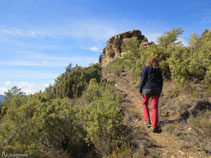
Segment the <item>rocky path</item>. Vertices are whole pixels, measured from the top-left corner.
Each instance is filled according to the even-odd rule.
[[[137,119],[134,125],[135,127],[144,128],[145,128],[149,137],[149,138],[153,143],[152,151],[153,150],[160,154],[160,158],[203,158],[203,157],[200,153],[189,148],[190,149],[185,149],[183,145],[185,143],[180,140],[174,136],[164,131],[160,133],[152,133],[151,130],[145,127],[143,119]],[[109,74],[107,74],[103,77],[110,81],[115,82],[115,87],[120,91],[125,94],[126,99],[125,97],[124,99],[130,101],[131,105],[130,104],[130,108],[134,110],[134,112],[138,112],[141,118],[143,118],[143,113],[141,105],[142,105],[141,101],[142,101],[137,88],[135,88],[133,83],[125,76],[121,77],[122,78],[115,79],[114,76],[109,76]]]

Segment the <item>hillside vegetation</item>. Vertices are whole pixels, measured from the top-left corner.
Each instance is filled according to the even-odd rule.
[[[184,148],[194,148],[195,151],[201,151],[211,156],[211,139],[210,135],[211,131],[211,59],[211,31],[205,30],[201,36],[199,36],[195,33],[191,35],[189,46],[183,46],[181,42],[178,41],[178,37],[184,32],[179,28],[163,33],[165,34],[158,39],[158,44],[153,44],[149,47],[145,47],[135,38],[128,39],[121,44],[122,51],[128,52],[123,57],[115,60],[105,67],[104,74],[113,74],[112,78],[117,78],[118,81],[126,75],[132,84],[129,90],[136,89],[138,92],[138,88],[140,81],[140,76],[143,69],[148,58],[154,56],[159,59],[164,78],[165,79],[163,92],[161,96],[159,113],[160,119],[160,124],[163,128],[163,130],[175,136],[184,141]]]
[[[116,59],[103,68],[100,64],[93,64],[88,67],[82,67],[78,66],[68,69],[55,80],[55,84],[51,85],[43,91],[26,97],[20,88],[14,87],[5,94],[5,98],[0,108],[0,153],[11,154],[18,153],[27,154],[31,157],[43,157],[52,158],[56,157],[69,158],[138,158],[142,157],[147,158],[165,157],[157,148],[148,131],[142,126],[136,126],[134,125],[142,119],[138,111],[134,110],[130,96],[130,91],[138,92],[138,87],[141,71],[149,57],[153,56],[158,57],[165,81],[163,93],[160,100],[160,125],[165,133],[172,135],[173,138],[184,140],[182,147],[188,150],[200,152],[203,156],[211,156],[211,87],[211,31],[205,30],[201,37],[196,34],[191,35],[189,46],[184,46],[177,39],[183,32],[181,28],[177,28],[165,33],[159,38],[158,44],[153,44],[147,47],[141,44],[135,37],[125,40],[121,43],[117,43],[119,48],[125,52],[124,57]],[[126,86],[127,91],[124,91],[117,86],[117,80],[122,87]],[[127,83],[123,82],[122,77],[127,78]],[[139,99],[137,94],[134,98]]]
[[[191,82],[196,83],[202,83],[204,86],[204,90],[210,94],[211,92],[211,31],[205,30],[203,34],[199,37],[196,33],[192,34],[190,38],[189,46],[185,46],[177,39],[184,31],[180,28],[176,29],[172,29],[170,32],[165,32],[164,35],[158,38],[158,44],[153,44],[149,47],[144,47],[135,37],[128,39],[120,45],[122,49],[126,53],[123,58],[115,60],[111,65],[106,67],[116,73],[117,73],[123,69],[127,70],[132,77],[139,81],[141,71],[145,65],[146,61],[149,57],[154,56],[159,59],[161,68],[165,79],[168,80],[173,81],[178,84],[184,86]]]

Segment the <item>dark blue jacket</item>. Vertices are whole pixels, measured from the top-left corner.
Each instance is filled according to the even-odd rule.
[[[142,90],[145,89],[151,89],[158,88],[162,90],[163,84],[163,79],[161,70],[158,68],[159,69],[155,69],[151,66],[145,66],[143,71],[141,75],[141,80],[139,90],[140,93],[142,93]]]

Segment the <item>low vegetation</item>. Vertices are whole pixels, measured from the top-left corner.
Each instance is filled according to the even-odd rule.
[[[115,86],[102,78],[102,67],[98,64],[94,64],[87,67],[68,67],[65,73],[61,74],[55,81],[55,85],[50,85],[44,92],[40,92],[33,95],[26,96],[20,89],[14,87],[5,94],[5,98],[0,108],[0,153],[5,153],[9,154],[18,153],[23,153],[28,154],[32,157],[48,157],[79,158],[83,157],[94,158],[122,158],[159,157],[158,154],[150,150],[152,143],[147,137],[145,130],[132,127],[130,123],[124,121],[125,108],[122,107],[124,97],[119,92],[115,90]],[[148,57],[155,56],[160,60],[160,64],[165,80],[169,83],[175,83],[175,88],[167,91],[161,113],[160,113],[163,130],[173,134],[186,141],[190,144],[184,144],[189,147],[193,145],[199,150],[211,155],[210,145],[211,139],[210,102],[200,102],[199,97],[210,97],[211,93],[211,31],[206,30],[200,37],[195,34],[191,35],[189,46],[184,46],[176,39],[184,32],[180,28],[166,32],[159,38],[158,43],[146,47],[139,43],[136,38],[126,39],[122,44],[116,38],[116,45],[127,53],[121,59],[117,59],[111,63],[105,68],[118,76],[123,72],[129,74],[131,78],[137,82],[136,86],[138,85],[140,73],[144,66]],[[196,102],[185,102],[177,101],[182,92],[190,94],[190,98],[194,98]],[[168,113],[178,115],[178,117],[171,121],[168,120]]]
[[[25,96],[21,89],[14,87],[6,93],[5,99],[1,106],[0,135],[0,152],[8,154],[18,153],[22,153],[30,155],[30,157],[65,157],[69,158],[94,157],[110,157],[116,153],[116,149],[126,147],[130,150],[137,153],[141,148],[145,153],[146,155],[147,150],[144,151],[140,146],[150,146],[149,140],[144,135],[144,131],[140,132],[136,130],[131,130],[131,127],[123,122],[123,116],[121,104],[121,97],[114,88],[113,85],[101,79],[101,70],[99,65],[92,65],[86,68],[77,67],[64,73],[55,81],[55,85],[51,85],[43,92],[28,96]]]
[[[187,84],[202,83],[204,86],[204,90],[208,92],[207,94],[211,94],[211,40],[211,31],[205,30],[203,34],[199,37],[196,33],[192,34],[190,38],[189,46],[184,46],[178,39],[183,32],[184,31],[180,28],[176,29],[172,29],[170,32],[165,32],[158,40],[158,44],[153,44],[150,46],[145,47],[134,37],[126,40],[122,43],[121,47],[124,52],[128,52],[124,56],[124,58],[115,60],[113,63],[107,66],[107,69],[111,70],[116,74],[120,73],[123,69],[129,72],[130,76],[136,80],[139,80],[140,75],[141,71],[145,65],[146,61],[149,57],[154,56],[159,59],[161,68],[164,76],[165,80],[170,80],[182,86]]]

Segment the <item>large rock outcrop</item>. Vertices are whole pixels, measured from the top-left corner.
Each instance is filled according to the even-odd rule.
[[[121,49],[122,42],[127,39],[134,37],[136,37],[139,42],[142,43],[143,46],[148,46],[152,44],[153,43],[149,43],[146,37],[143,35],[142,34],[140,30],[134,30],[126,32],[125,32],[114,36],[110,38],[107,42],[107,44],[106,48],[104,48],[101,56],[100,57],[99,62],[103,68],[105,66],[112,61],[117,58],[121,58],[124,53]]]

